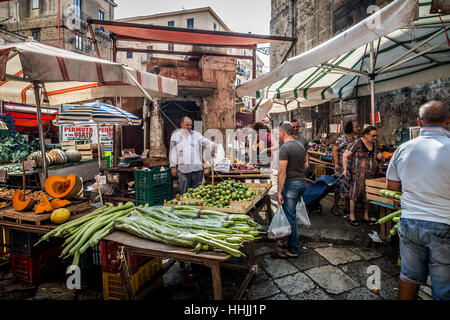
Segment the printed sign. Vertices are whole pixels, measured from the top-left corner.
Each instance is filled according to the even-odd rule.
[[[97,126],[64,126],[62,129],[62,142],[65,142],[75,140],[90,140],[94,144],[98,144],[97,137]],[[113,141],[114,127],[112,126],[100,126],[99,131],[100,138],[102,143],[109,143]]]
[[[340,125],[338,124],[331,124],[329,125],[330,129],[330,133],[339,133],[340,131]]]

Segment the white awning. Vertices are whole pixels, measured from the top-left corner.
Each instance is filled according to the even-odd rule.
[[[302,105],[314,105],[333,99],[342,99],[359,96],[370,95],[369,80],[372,74],[375,78],[375,93],[383,92],[450,76],[450,49],[445,32],[450,22],[450,15],[442,16],[430,14],[431,1],[398,0],[391,3],[373,15],[342,33],[309,51],[290,59],[269,73],[246,83],[237,88],[237,95],[261,98],[287,99],[294,98],[298,99]],[[370,61],[371,43],[373,45],[374,73]],[[373,22],[378,23],[376,30],[371,27]],[[447,26],[442,25],[441,18]]]
[[[131,97],[144,96],[131,78],[128,73],[144,88],[147,93],[153,97],[176,96],[178,92],[177,80],[159,76],[151,73],[135,70],[113,62],[46,45],[33,41],[11,44],[0,47],[0,81],[0,100],[26,104],[35,104],[35,99],[32,80],[42,81],[49,100],[49,105],[78,102],[107,97]]]

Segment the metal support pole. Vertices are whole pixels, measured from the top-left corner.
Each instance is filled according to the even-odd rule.
[[[257,58],[257,47],[256,44],[253,50],[252,63],[252,79],[255,79],[256,77]],[[256,119],[256,109],[255,111],[256,100],[254,97],[252,100],[252,123],[254,123]]]
[[[144,129],[144,133],[143,150],[148,149],[149,149],[149,145],[148,118],[148,105],[146,100],[144,96],[143,101],[143,115]]]
[[[370,60],[371,72],[370,77],[371,97],[371,123],[374,127],[375,123],[375,73],[374,75],[375,68],[374,49],[373,42],[370,42]]]
[[[43,125],[42,121],[41,104],[40,89],[42,84],[38,81],[33,81],[33,85],[35,96],[36,107],[37,115],[37,120],[39,136],[40,143],[42,156],[43,171],[44,179],[46,179],[48,175],[48,170],[46,158],[46,154],[44,138],[43,133]]]

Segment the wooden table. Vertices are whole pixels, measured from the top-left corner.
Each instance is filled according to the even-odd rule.
[[[124,232],[115,231],[103,239],[105,240],[118,242],[124,246],[124,252],[127,252],[144,256],[164,258],[168,258],[184,262],[191,262],[205,265],[211,269],[213,289],[214,289],[214,300],[223,300],[222,291],[222,287],[220,273],[220,267],[223,262],[229,259],[231,255],[221,252],[212,251],[210,252],[193,252],[192,249],[174,246],[141,238]],[[136,299],[136,295],[130,283],[129,275],[126,264],[121,264],[121,276],[129,299],[132,300]],[[249,274],[251,278],[256,272],[256,266],[251,266]],[[234,266],[234,268],[239,269],[242,267],[248,270],[246,266]],[[247,285],[249,281],[249,275],[243,283]],[[241,286],[240,292],[244,291]]]
[[[22,222],[18,222],[17,215],[10,217],[8,211],[4,211],[0,210],[0,225],[6,229],[13,229],[26,232],[32,232],[41,234],[45,234],[59,226],[50,222],[49,218],[51,214],[46,215],[48,216],[45,220],[41,220],[40,224],[27,224]],[[84,210],[79,210],[79,212],[70,216],[69,222],[70,221],[80,218],[89,213],[97,209],[92,207],[87,208],[85,204],[84,206]],[[75,205],[78,209],[82,209],[83,207],[82,205]],[[71,207],[74,208],[74,206]],[[38,215],[32,214],[38,216]]]

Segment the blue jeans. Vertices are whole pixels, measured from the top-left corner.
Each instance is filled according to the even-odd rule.
[[[182,173],[179,171],[177,172],[178,176],[178,179],[180,187],[180,194],[182,195],[186,193],[189,188],[195,188],[199,186],[202,182],[203,175],[203,171],[199,170],[201,171],[197,171],[188,173]]]
[[[450,300],[450,225],[440,223],[421,220],[401,218],[398,229],[400,240],[401,268],[400,279],[405,282],[420,284],[425,284],[429,273],[431,280],[432,297],[439,300]]]
[[[299,254],[299,241],[297,225],[296,212],[296,206],[302,195],[305,190],[305,183],[301,181],[286,181],[283,187],[282,195],[284,202],[282,206],[284,212],[291,226],[291,235],[287,239],[287,244],[289,252],[295,254]]]

